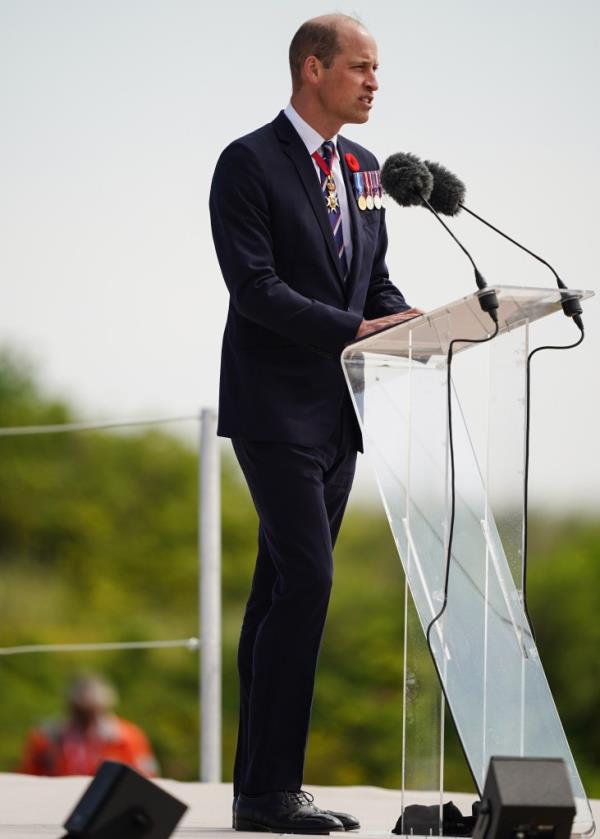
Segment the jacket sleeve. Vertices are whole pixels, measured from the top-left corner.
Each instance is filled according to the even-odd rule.
[[[280,279],[275,270],[270,222],[268,180],[257,155],[242,142],[235,142],[224,151],[217,164],[213,178],[210,197],[210,210],[212,230],[217,255],[233,306],[239,314],[297,343],[336,353],[354,339],[362,319],[361,315],[331,306],[300,294]]]

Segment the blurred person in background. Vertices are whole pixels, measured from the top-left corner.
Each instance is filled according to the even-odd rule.
[[[68,714],[65,719],[51,720],[32,730],[28,734],[19,771],[27,774],[51,776],[84,775],[94,775],[102,762],[106,760],[114,760],[127,764],[147,776],[158,775],[158,765],[147,737],[139,727],[128,721],[118,717],[111,712],[117,701],[116,691],[107,681],[95,674],[78,675],[68,686],[66,697]]]

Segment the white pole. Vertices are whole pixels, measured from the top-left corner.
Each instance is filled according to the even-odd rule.
[[[216,434],[217,416],[213,409],[203,409],[201,413],[200,445],[199,504],[199,578],[200,622],[200,781],[205,782],[221,782],[221,530],[220,507],[220,468],[218,442]]]

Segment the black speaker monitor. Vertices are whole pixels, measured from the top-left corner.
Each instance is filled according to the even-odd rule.
[[[68,832],[66,836],[81,839],[168,839],[188,807],[124,763],[105,761],[98,770],[94,778],[64,825]]]
[[[561,758],[528,758],[492,757],[490,763],[479,808],[479,814],[473,833],[473,839],[534,839],[540,837],[547,839],[569,839],[576,808],[565,764]]]

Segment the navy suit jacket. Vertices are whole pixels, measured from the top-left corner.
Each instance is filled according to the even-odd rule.
[[[320,446],[329,439],[349,398],[340,362],[340,354],[345,345],[353,341],[363,317],[370,319],[410,308],[400,291],[390,282],[385,261],[387,238],[384,209],[361,212],[357,207],[352,180],[344,156],[348,151],[356,157],[362,171],[380,168],[372,152],[338,135],[338,147],[351,215],[353,254],[349,278],[344,282],[319,179],[305,145],[283,112],[271,123],[230,144],[220,156],[213,177],[210,198],[212,232],[219,263],[231,296],[222,347],[218,435],[258,441],[285,442],[308,446]]]

